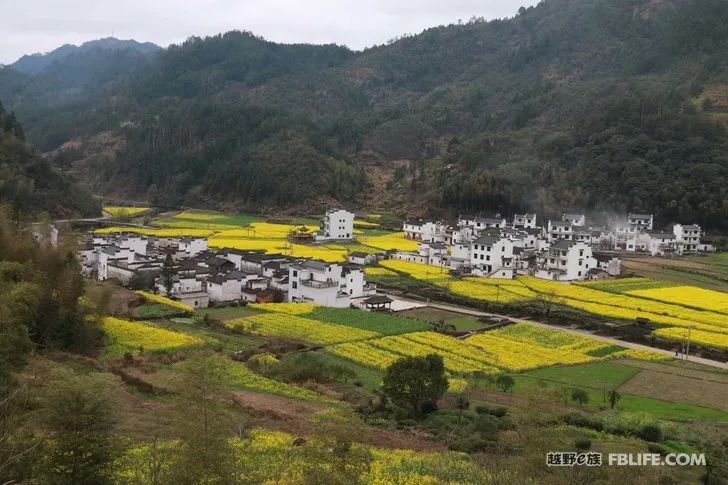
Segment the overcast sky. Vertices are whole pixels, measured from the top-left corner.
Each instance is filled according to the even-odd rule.
[[[232,30],[249,30],[270,40],[281,42],[338,43],[357,49],[382,43],[395,36],[407,33],[417,33],[430,26],[453,23],[460,19],[466,20],[473,15],[489,19],[513,16],[521,5],[535,4],[537,0],[0,0],[0,64],[10,64],[24,54],[49,51],[65,43],[78,44],[88,40],[111,36],[154,42],[162,46],[180,42],[193,35],[202,36]]]

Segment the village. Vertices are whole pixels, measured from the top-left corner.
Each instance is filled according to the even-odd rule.
[[[565,282],[613,278],[621,275],[623,271],[620,255],[627,253],[640,253],[656,256],[691,254],[715,250],[712,246],[701,242],[702,232],[700,226],[675,224],[670,231],[655,231],[652,214],[629,214],[622,223],[611,227],[589,226],[585,214],[564,213],[561,220],[549,220],[541,226],[535,213],[515,214],[511,221],[497,214],[490,217],[462,215],[450,223],[442,221],[406,220],[402,227],[402,237],[419,245],[415,252],[394,249],[377,252],[348,251],[345,262],[333,263],[262,250],[243,250],[232,248],[210,248],[206,237],[161,237],[131,233],[95,234],[88,236],[79,252],[83,275],[102,281],[116,281],[125,286],[148,289],[175,299],[194,308],[237,303],[300,302],[340,308],[355,306],[379,308],[390,303],[386,297],[377,294],[377,286],[368,282],[364,268],[387,259],[404,261],[437,267],[457,275],[506,280],[522,276]],[[330,209],[321,220],[318,231],[312,234],[293,232],[288,237],[314,245],[333,242],[347,243],[355,241],[354,213],[341,209]]]

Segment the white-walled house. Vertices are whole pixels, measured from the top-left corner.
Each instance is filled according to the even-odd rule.
[[[649,214],[629,213],[627,219],[628,225],[637,228],[638,231],[649,230],[653,230],[653,214]]]
[[[172,290],[170,296],[175,299],[185,304],[194,308],[203,307],[207,307],[209,303],[209,297],[205,287],[205,283],[192,274],[181,274],[173,278]],[[163,295],[167,295],[163,277],[159,277],[155,282],[156,290]]]
[[[503,237],[486,236],[482,236],[473,241],[471,249],[471,265],[473,273],[480,276],[489,277],[497,277],[512,278],[513,260],[514,255],[513,251],[514,247],[513,241]],[[510,275],[497,273],[502,269],[507,269],[511,270]]]
[[[562,222],[568,222],[570,225],[578,227],[584,227],[586,224],[586,218],[585,214],[567,213],[562,213]]]
[[[316,235],[316,240],[352,240],[354,237],[354,222],[355,214],[342,209],[329,209],[321,221],[320,230]]]
[[[326,306],[344,308],[349,306],[352,298],[357,298],[371,293],[372,288],[366,284],[364,273],[361,267],[353,266],[344,266],[309,260],[304,260],[291,264],[289,271],[288,302],[305,302],[314,303]]]
[[[679,252],[679,246],[676,234],[667,232],[647,231],[642,235],[641,239],[643,239],[645,244],[645,251],[649,253],[652,256],[662,256]]]
[[[178,243],[178,250],[184,252],[186,257],[193,257],[202,252],[208,250],[208,244],[206,238],[181,238]]]
[[[565,221],[557,221],[549,220],[547,228],[547,233],[549,241],[553,242],[561,240],[573,240],[574,229],[571,222]]]
[[[699,251],[700,241],[702,235],[702,231],[700,225],[689,225],[675,224],[673,227],[673,232],[677,238],[677,242],[681,245],[681,253],[693,253]]]
[[[451,237],[448,225],[440,221],[407,220],[403,225],[403,230],[405,238],[419,241],[432,242],[445,242]]]
[[[210,301],[223,303],[244,300],[243,293],[246,288],[248,280],[260,278],[257,274],[246,273],[241,271],[232,271],[225,275],[217,275],[208,277],[206,281],[206,291],[209,297]]]
[[[537,228],[537,217],[535,213],[527,213],[523,214],[514,214],[513,224],[512,224],[514,228]]]
[[[535,276],[540,278],[567,281],[587,279],[589,270],[597,267],[597,261],[592,252],[592,248],[588,245],[583,243],[567,240],[561,240],[552,244],[545,255],[541,267],[537,269]]]

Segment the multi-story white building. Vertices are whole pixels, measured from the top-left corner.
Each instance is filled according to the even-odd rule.
[[[702,231],[700,225],[687,225],[675,224],[673,227],[673,232],[677,239],[677,241],[681,246],[681,253],[693,253],[699,251],[700,241],[702,235]]]
[[[482,236],[473,241],[471,249],[471,265],[473,273],[485,277],[490,277],[513,278],[513,268],[512,264],[514,255],[514,243],[509,239],[504,237]]]
[[[184,252],[187,258],[193,257],[202,252],[208,249],[207,238],[181,238],[178,243],[178,250]]]
[[[537,269],[535,276],[540,278],[567,281],[587,279],[589,270],[597,267],[597,260],[593,257],[592,248],[588,245],[583,243],[567,240],[561,240],[551,244],[541,263],[541,267]]]
[[[586,224],[586,218],[585,214],[563,213],[562,216],[562,222],[568,222],[573,226],[580,227],[584,227]]]
[[[448,225],[440,220],[436,222],[419,220],[409,220],[404,222],[403,227],[403,231],[405,234],[405,238],[426,242],[438,242],[443,243],[448,241],[451,237],[451,232]]]
[[[652,230],[653,228],[653,214],[647,214],[629,213],[627,219],[628,225],[634,227],[639,231]]]
[[[537,227],[537,217],[535,213],[526,213],[524,214],[515,214],[513,221],[513,228],[533,228]]]
[[[350,240],[354,238],[354,214],[345,210],[339,209],[332,209],[327,211],[321,222],[320,230],[316,235],[316,240]]]
[[[574,229],[571,222],[565,221],[555,221],[549,220],[547,228],[547,233],[549,241],[553,242],[561,240],[573,240]]]
[[[376,289],[366,283],[363,271],[360,267],[352,265],[344,266],[309,260],[303,260],[290,265],[289,272],[288,302],[309,302],[331,307],[345,308],[349,306],[352,298],[356,298],[372,294]]]

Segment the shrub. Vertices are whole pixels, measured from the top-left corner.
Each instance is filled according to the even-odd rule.
[[[499,406],[500,407],[492,407],[485,405],[480,405],[475,407],[475,411],[479,414],[488,414],[500,418],[504,417],[508,412],[508,408]]]
[[[590,439],[588,438],[577,438],[574,443],[576,450],[581,451],[586,451],[590,449],[592,444]]]
[[[658,442],[662,440],[663,436],[662,429],[658,425],[654,424],[647,424],[640,429],[639,436],[643,439],[647,441],[654,442]]]
[[[490,441],[486,439],[479,437],[469,437],[457,441],[450,446],[451,450],[467,453],[476,453],[484,450],[490,445]]]
[[[500,423],[498,418],[489,414],[480,415],[475,423],[475,429],[484,437],[490,439],[495,439],[497,435],[497,432],[500,427]]]
[[[564,416],[564,422],[569,425],[591,429],[597,431],[601,431],[604,429],[604,425],[600,419],[594,418],[589,417],[581,413],[577,412],[573,412],[568,414]]]

